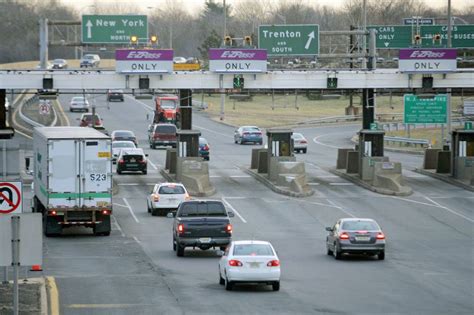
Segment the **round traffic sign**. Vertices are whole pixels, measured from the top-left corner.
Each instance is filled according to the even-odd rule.
[[[4,182],[0,184],[0,214],[7,214],[12,212],[17,209],[21,202],[21,194],[18,188],[14,185],[10,183]]]

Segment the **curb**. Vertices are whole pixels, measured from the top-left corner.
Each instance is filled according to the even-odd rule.
[[[287,189],[284,189],[279,186],[276,185],[265,177],[264,176],[257,173],[250,169],[240,167],[241,170],[250,175],[262,183],[273,191],[280,194],[290,196],[290,197],[301,198],[312,196],[315,192],[314,190],[310,188],[310,191],[305,193],[299,193],[291,191]]]
[[[420,174],[432,177],[433,178],[438,179],[445,182],[450,184],[464,189],[469,191],[474,192],[474,187],[473,185],[469,185],[462,182],[453,178],[449,175],[445,175],[431,172],[423,169],[419,169],[417,167],[414,171]]]
[[[400,196],[410,196],[413,192],[413,191],[410,186],[409,188],[408,186],[409,190],[408,192],[397,192],[390,190],[373,186],[367,183],[355,176],[350,175],[344,172],[340,171],[336,169],[329,169],[328,171],[333,174],[341,177],[347,180],[352,182],[357,185],[374,192],[385,195]]]
[[[188,190],[188,191],[190,194],[190,195],[198,197],[208,197],[213,195],[216,193],[216,189],[213,185],[212,188],[210,190],[203,192],[193,192]],[[176,182],[176,180],[175,176],[174,176],[164,169],[162,169],[161,168],[160,173],[168,182]]]

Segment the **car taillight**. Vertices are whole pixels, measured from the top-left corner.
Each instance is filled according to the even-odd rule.
[[[348,240],[350,238],[348,234],[345,232],[344,232],[339,235],[339,239],[344,240]]]
[[[203,149],[204,151],[208,151],[209,150],[209,146],[207,145],[205,145]]]
[[[154,194],[153,193],[152,198],[154,202],[159,202],[160,198],[159,195]]]
[[[48,215],[55,216],[57,215],[57,211],[55,210],[50,210],[48,213],[50,214]]]
[[[243,266],[242,262],[238,261],[240,260],[236,260],[232,259],[234,260],[229,260],[229,266],[235,267],[239,267]]]
[[[280,266],[280,264],[279,260],[271,260],[273,261],[269,261],[267,264],[268,267],[276,267]]]
[[[138,161],[140,162],[138,163],[143,164],[147,164],[147,161],[144,159]]]
[[[300,143],[305,144],[307,144],[307,141],[305,140],[301,140]]]
[[[186,192],[185,199],[186,200],[191,200],[191,198],[189,194],[187,193]]]
[[[122,159],[121,159],[117,162],[120,164],[124,164],[126,162]]]
[[[385,235],[381,232],[378,232],[377,237],[376,235],[376,239],[380,240],[384,240],[385,239]]]
[[[248,132],[244,132],[243,135],[245,136],[250,134]]]
[[[178,224],[177,229],[179,234],[183,234],[184,232],[184,224]]]
[[[226,228],[226,232],[231,233],[232,233],[232,226],[229,222],[229,224],[227,224]]]
[[[159,139],[159,135],[158,134],[154,134],[153,138],[155,139]]]
[[[369,231],[361,230],[363,231],[358,231],[355,233],[360,234],[367,234],[368,232]]]
[[[104,209],[103,211],[102,209],[102,214],[105,215],[110,215],[111,213],[111,211],[106,209]]]
[[[101,124],[100,120],[96,120],[95,123],[96,126],[99,126]]]

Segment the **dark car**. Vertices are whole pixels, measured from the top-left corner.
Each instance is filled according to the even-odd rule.
[[[114,130],[111,134],[112,141],[131,141],[136,145],[134,146],[138,146],[138,144],[137,139],[133,131],[125,130]]]
[[[116,170],[117,174],[121,174],[124,172],[142,172],[143,174],[147,174],[147,156],[140,147],[135,149],[122,149],[117,159],[117,165]]]
[[[210,160],[210,147],[208,141],[203,137],[199,137],[199,156],[208,161]]]
[[[68,64],[66,60],[64,59],[55,59],[53,60],[52,69],[66,69],[68,68]]]
[[[263,139],[262,132],[259,127],[253,126],[243,126],[234,131],[234,143],[242,144],[251,142],[252,143],[256,143],[262,145],[263,143]]]
[[[115,100],[123,102],[124,100],[124,95],[122,90],[109,90],[107,94],[107,101],[115,101]]]
[[[335,259],[341,259],[343,254],[354,254],[377,255],[379,260],[383,260],[385,257],[385,236],[380,227],[373,219],[352,218],[343,218],[338,220],[333,227],[326,227],[326,229],[329,233],[326,239],[327,255],[333,255]]]
[[[162,123],[158,124],[154,124],[149,126],[148,132],[149,144],[150,148],[154,149],[158,146],[169,146],[176,147],[177,141],[177,127],[173,124],[167,124]]]
[[[178,208],[175,217],[173,227],[173,248],[176,252],[177,256],[183,256],[186,247],[197,247],[202,250],[206,250],[212,248],[217,248],[224,250],[231,241],[232,233],[232,228],[229,217],[233,216],[232,212],[228,213],[222,201],[214,200],[193,200],[182,202]]]

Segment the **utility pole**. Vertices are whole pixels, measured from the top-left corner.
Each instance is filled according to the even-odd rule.
[[[452,130],[451,119],[451,96],[452,90],[451,88],[447,88],[447,131],[448,137],[447,135],[448,139],[450,135]],[[448,0],[448,28],[447,37],[448,35],[447,42],[447,48],[452,48],[452,25],[451,0]]]

